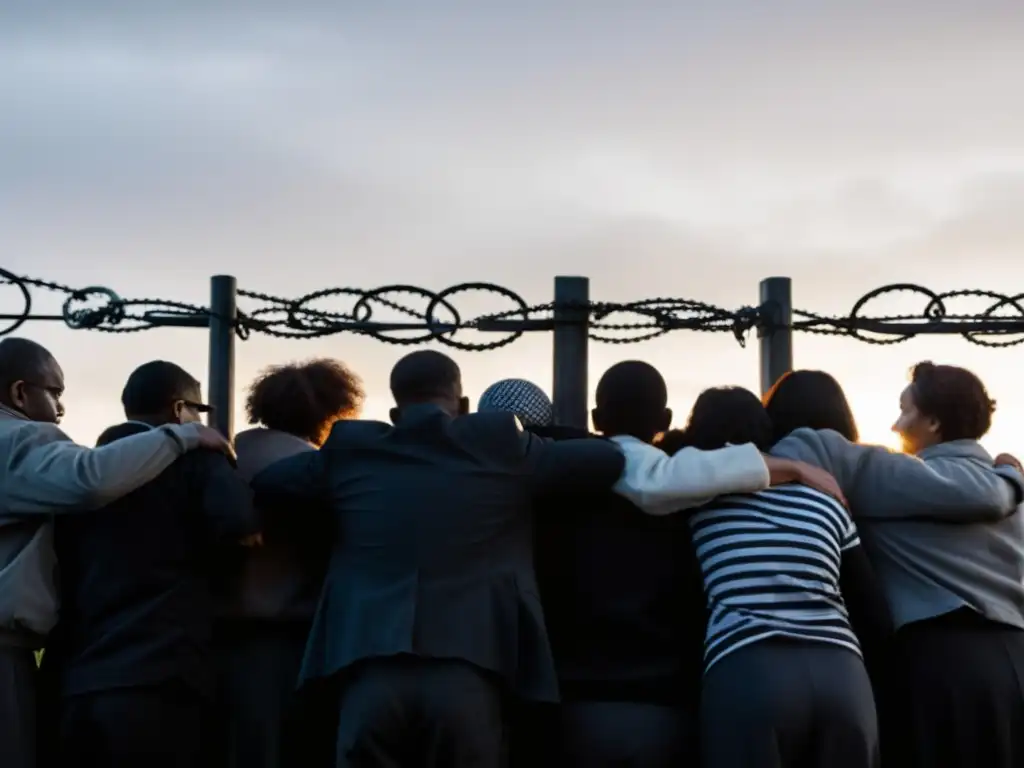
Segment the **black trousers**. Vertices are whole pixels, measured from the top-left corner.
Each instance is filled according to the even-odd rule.
[[[33,651],[25,648],[0,646],[0,765],[4,768],[36,768],[36,664]]]
[[[695,724],[691,714],[681,709],[642,703],[577,701],[564,703],[561,708],[561,759],[559,765],[576,768],[684,768],[698,765],[698,755],[694,739]]]
[[[872,689],[862,659],[853,651],[834,645],[770,639],[745,646],[720,659],[705,675],[701,693],[701,736],[702,768],[877,768],[881,764],[877,721]]]
[[[208,703],[200,694],[182,685],[175,684],[140,688],[125,688],[68,697],[61,704],[59,747],[59,768],[199,768],[202,764],[202,734]]]
[[[986,620],[967,610],[910,625],[896,632],[890,678],[893,684],[884,691],[883,730],[886,765],[915,768],[1015,768],[1024,765],[1024,631]]]
[[[352,673],[342,692],[337,737],[336,765],[340,768],[503,768],[507,764],[502,692],[498,683],[476,667],[461,661],[404,657],[366,661]]]
[[[309,628],[308,622],[277,622],[245,621],[219,627],[216,637],[218,682],[215,707],[210,730],[210,755],[216,768],[325,768],[334,764],[334,737],[337,721],[337,698],[328,701],[318,696],[319,690],[298,692],[296,688]]]

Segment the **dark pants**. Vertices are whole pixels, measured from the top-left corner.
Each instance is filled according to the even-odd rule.
[[[870,768],[880,766],[877,723],[872,688],[861,657],[848,649],[823,643],[803,643],[772,639],[751,644],[728,654],[708,670],[703,683],[701,706],[701,747],[703,768]]]
[[[502,768],[507,764],[502,696],[499,684],[474,666],[462,661],[409,658],[369,660],[356,669],[343,688],[337,738],[337,767],[344,768]]]
[[[337,718],[337,702],[312,702],[310,695],[298,696],[296,688],[309,628],[308,623],[262,622],[252,621],[221,628],[217,636],[218,691],[212,728],[212,754],[218,768],[287,768],[291,766],[331,766],[334,761],[334,735]]]
[[[649,704],[621,702],[566,702],[561,709],[561,765],[583,768],[681,768],[698,765],[693,737],[694,725],[691,715],[684,710]]]
[[[36,665],[33,650],[23,648],[0,646],[0,765],[4,768],[36,768]]]
[[[178,684],[142,688],[125,688],[68,697],[62,704],[59,751],[61,768],[197,768],[202,765],[201,748],[206,702],[198,693]]]
[[[1013,768],[1024,765],[1024,631],[987,621],[970,612],[960,611],[939,619],[912,624],[896,632],[890,688],[885,692],[886,705],[883,725],[886,763],[904,768]]]

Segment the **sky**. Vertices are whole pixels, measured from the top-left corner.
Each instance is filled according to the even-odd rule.
[[[555,274],[589,276],[593,300],[622,301],[657,296],[691,298],[730,308],[756,303],[762,277],[790,275],[798,308],[843,315],[863,293],[885,283],[912,282],[940,291],[959,287],[1024,292],[1024,102],[1019,97],[1024,61],[1024,6],[1015,0],[890,0],[665,2],[380,0],[356,2],[56,2],[2,4],[0,14],[0,268],[76,286],[106,285],[125,297],[157,297],[205,305],[212,274],[235,274],[242,288],[291,297],[327,287],[409,283],[435,289],[470,280],[508,285],[532,304],[550,301]],[[921,338],[887,348],[835,337],[797,336],[795,365],[829,370],[845,385],[866,439],[886,443],[908,367],[922,358],[967,366],[983,377],[999,405],[988,447],[1018,452],[1024,412],[1018,372],[1024,348],[987,350],[955,337]],[[18,331],[49,346],[65,369],[68,434],[87,444],[121,416],[118,394],[133,367],[155,357],[174,360],[205,380],[208,337],[194,328],[110,335],[36,322]],[[757,343],[741,348],[730,335],[676,331],[654,342],[591,346],[591,390],[602,370],[621,359],[647,359],[664,371],[679,422],[702,388],[726,383],[758,388]],[[255,335],[238,346],[238,429],[245,386],[264,365],[322,355],[339,357],[363,375],[369,393],[366,416],[387,417],[387,370],[408,349],[346,334],[315,341],[281,341]],[[531,378],[551,391],[551,336],[536,333],[498,351],[456,354],[470,396],[509,374]],[[874,314],[920,311],[923,301],[887,299],[874,305]],[[461,302],[469,314],[512,308],[498,297]],[[21,310],[16,292],[0,287],[0,313]],[[37,311],[59,308],[59,297],[38,296]],[[981,303],[951,304],[951,311],[975,312]]]

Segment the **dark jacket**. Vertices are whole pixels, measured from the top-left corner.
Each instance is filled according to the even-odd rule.
[[[320,593],[330,549],[330,517],[294,504],[264,505],[257,510],[261,523],[263,545],[258,547],[238,548],[220,560],[217,590],[220,618],[232,620],[311,622]],[[296,436],[276,430],[258,428],[240,432],[235,439],[239,474],[247,483],[259,472],[277,461],[299,453],[316,450],[311,444]]]
[[[542,497],[537,507],[537,573],[564,700],[631,701],[687,707],[695,712],[698,701],[707,613],[701,577],[685,515],[649,516],[620,496],[606,492],[585,494],[555,494]],[[539,434],[560,439],[580,437],[586,433],[558,428],[536,430]]]
[[[554,443],[526,434],[512,414],[475,414],[454,419],[432,405],[406,408],[397,426],[367,421],[340,421],[320,451],[304,453],[271,466],[252,480],[257,496],[283,494],[294,499],[329,499],[338,528],[324,589],[311,634],[302,675],[305,681],[330,676],[366,659],[407,654],[430,658],[462,659],[496,675],[516,694],[538,700],[557,700],[557,684],[533,569],[531,510],[533,498],[540,488],[605,489],[612,487],[623,470],[624,457],[614,444],[590,440]]]
[[[212,681],[208,649],[214,609],[208,573],[219,546],[232,545],[258,530],[249,489],[222,453],[200,450],[181,457],[155,479],[125,497],[92,513],[59,518],[55,528],[55,544],[59,563],[62,604],[55,645],[60,657],[60,690],[64,696],[124,687],[146,686],[178,679],[206,694]],[[148,430],[145,425],[129,422],[104,431],[100,445]]]

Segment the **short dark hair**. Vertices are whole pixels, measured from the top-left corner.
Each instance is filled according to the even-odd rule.
[[[390,389],[397,406],[424,402],[454,396],[461,396],[461,371],[453,359],[443,353],[433,350],[419,350],[403,356],[394,366],[390,375]]]
[[[121,400],[126,416],[154,415],[169,407],[176,400],[188,400],[196,405],[201,405],[201,385],[198,380],[181,367],[171,362],[162,360],[154,360],[139,366],[130,374],[122,391]]]
[[[7,337],[0,340],[0,385],[6,388],[18,381],[27,381],[39,378],[44,374],[47,366],[54,362],[53,355],[44,347],[36,342],[20,337]]]
[[[912,367],[910,374],[911,384],[910,393],[917,410],[924,416],[936,419],[940,424],[939,432],[943,441],[964,440],[978,440],[990,430],[996,403],[990,397],[981,379],[967,369],[949,365],[937,365],[929,361],[923,361]]]
[[[858,442],[859,434],[850,405],[840,384],[834,377],[823,371],[803,369],[789,372],[779,379],[765,397],[764,403],[773,424],[773,443],[780,440],[798,428],[829,429],[836,431],[852,442]]]
[[[246,411],[249,422],[291,434],[319,445],[324,441],[336,421],[354,416],[359,412],[365,397],[362,381],[359,376],[339,360],[325,358],[318,358],[304,362],[272,366],[265,369],[250,386],[246,402]]]
[[[596,405],[608,427],[623,431],[648,431],[657,432],[664,428],[661,423],[668,401],[667,388],[664,378],[654,366],[642,361],[632,360],[614,364],[603,374],[597,385],[595,396]]]
[[[773,443],[773,425],[765,407],[755,393],[741,387],[717,387],[704,390],[695,401],[686,426],[681,435],[681,447],[688,446],[704,450],[720,449],[728,444],[738,445],[750,443],[765,452]]]

